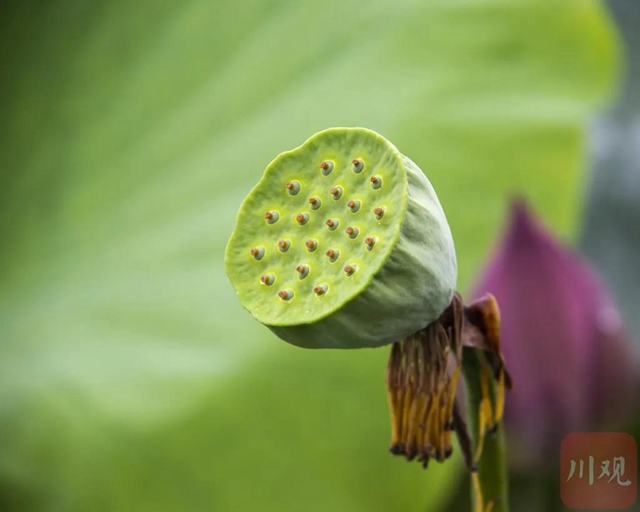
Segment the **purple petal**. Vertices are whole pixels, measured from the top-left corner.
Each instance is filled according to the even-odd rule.
[[[629,403],[631,393],[624,396],[633,386],[635,373],[631,353],[618,313],[602,284],[593,271],[576,253],[560,245],[529,212],[523,201],[513,204],[511,222],[498,250],[474,289],[475,298],[489,291],[495,295],[500,306],[502,319],[502,346],[507,365],[515,381],[515,389],[507,396],[505,421],[510,434],[529,458],[555,457],[561,439],[569,432],[596,428],[602,424],[602,416],[614,411],[608,406]]]

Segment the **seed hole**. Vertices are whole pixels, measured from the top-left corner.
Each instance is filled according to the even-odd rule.
[[[301,264],[296,267],[296,272],[298,273],[298,277],[299,279],[303,279],[308,276],[309,270],[309,266],[305,264]]]
[[[323,161],[320,165],[321,171],[322,169],[322,174],[326,176],[330,174],[332,171],[334,166],[333,162],[329,161]]]
[[[301,213],[296,216],[296,221],[299,225],[303,225],[307,223],[309,219],[309,214],[307,213]]]
[[[285,187],[290,195],[294,195],[298,194],[300,190],[300,186],[299,182],[295,181],[290,181],[285,184]]]
[[[383,207],[376,207],[373,211],[374,214],[377,220],[381,220],[384,215],[386,211],[386,207],[382,206]]]
[[[314,295],[315,293],[318,297],[319,296],[326,294],[328,290],[328,285],[326,284],[319,284],[321,285],[316,285],[313,289]]]
[[[264,216],[264,217],[268,224],[273,224],[278,221],[279,217],[279,213],[276,211],[267,211]]]
[[[305,246],[306,245],[308,251],[311,252],[315,251],[317,249],[318,243],[316,240],[310,239],[305,242]]]
[[[328,219],[326,222],[326,224],[329,230],[333,231],[334,230],[338,227],[339,223],[339,220],[337,219]]]
[[[358,159],[354,159],[352,162],[353,170],[356,173],[361,173],[364,168],[364,163],[362,160]]]
[[[358,200],[349,200],[347,203],[347,207],[349,208],[352,213],[356,213],[360,208],[361,202]]]
[[[335,249],[330,249],[326,251],[326,255],[332,263],[336,261],[339,257],[340,253],[340,251]]]
[[[265,253],[265,251],[264,247],[260,246],[256,247],[255,247],[250,250],[250,254],[257,260],[261,260],[263,257]]]
[[[280,251],[284,253],[285,252],[290,248],[291,244],[290,240],[279,240],[278,243],[278,247]]]
[[[270,286],[274,283],[276,277],[272,274],[265,274],[267,275],[262,275],[260,279],[261,283],[265,285]]]
[[[346,265],[343,269],[347,277],[351,277],[355,272],[357,268],[356,266],[352,265]]]
[[[368,250],[372,250],[377,241],[377,238],[375,237],[367,237],[364,242],[367,249]]]
[[[316,196],[309,198],[309,203],[312,210],[316,210],[320,208],[321,204],[321,199]]]
[[[346,234],[350,237],[349,238],[353,239],[357,237],[359,233],[359,229],[356,227],[352,226],[348,226],[345,230]]]
[[[338,187],[331,188],[330,192],[334,200],[339,200],[342,195],[343,191],[342,187]]]
[[[278,292],[278,296],[281,300],[288,301],[292,299],[294,295],[293,291],[289,289],[283,289]]]
[[[380,176],[375,175],[370,178],[372,188],[374,189],[378,189],[380,188],[382,184],[382,180]]]

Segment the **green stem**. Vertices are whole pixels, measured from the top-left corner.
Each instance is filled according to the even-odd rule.
[[[508,482],[505,458],[506,454],[502,424],[496,431],[485,436],[484,445],[481,458],[478,464],[478,473],[481,490],[485,508],[490,501],[494,503],[492,512],[508,512]],[[479,406],[482,398],[481,375],[483,366],[487,365],[486,359],[483,353],[476,349],[465,349],[463,360],[462,369],[466,385],[468,402],[467,407],[468,422],[475,448],[478,442]],[[490,378],[490,390],[492,402],[495,404],[496,385],[494,380]],[[476,511],[476,502],[471,510]],[[476,494],[472,492],[473,500]]]

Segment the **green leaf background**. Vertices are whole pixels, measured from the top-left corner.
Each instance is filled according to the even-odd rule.
[[[387,350],[305,351],[281,343],[242,309],[223,273],[223,252],[240,203],[275,154],[294,147],[315,132],[330,126],[365,126],[384,134],[423,168],[438,191],[455,236],[460,266],[460,290],[467,286],[500,229],[509,195],[522,191],[560,233],[571,236],[579,213],[586,123],[614,88],[618,62],[615,33],[600,3],[588,0],[323,1],[135,1],[127,2],[5,2],[0,5],[0,443],[0,511],[391,511],[436,510],[448,501],[461,474],[459,460],[424,471],[387,454],[389,430],[383,379]]]

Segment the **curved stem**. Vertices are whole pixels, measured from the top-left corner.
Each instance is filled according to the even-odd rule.
[[[508,482],[505,457],[506,453],[503,430],[499,424],[495,431],[485,435],[482,455],[477,464],[479,485],[482,497],[483,503],[474,503],[472,510],[476,512],[485,512],[489,504],[493,503],[491,512],[508,512]],[[468,401],[467,409],[469,424],[475,448],[481,440],[479,431],[480,423],[480,405],[483,398],[481,378],[482,372],[488,366],[484,355],[478,349],[465,349],[465,353],[463,358],[462,369],[465,380]],[[489,378],[489,389],[492,403],[496,404],[496,386],[494,380]],[[472,492],[474,501],[478,501],[477,492]]]

